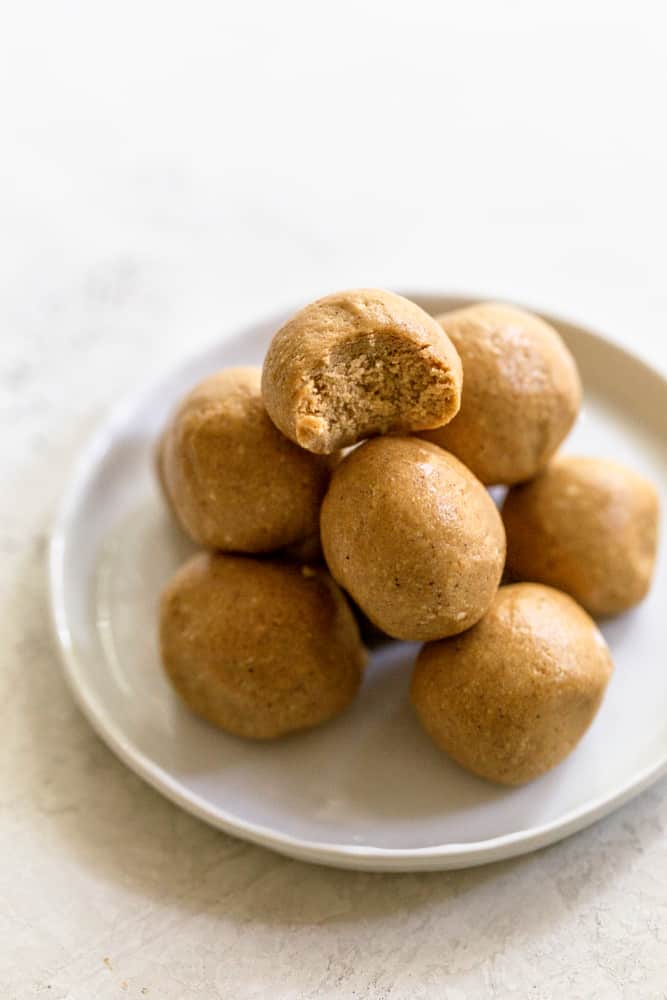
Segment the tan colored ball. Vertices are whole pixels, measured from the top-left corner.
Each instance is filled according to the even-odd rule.
[[[441,638],[469,628],[485,613],[497,589],[504,565],[505,541],[501,517],[486,490],[461,462],[438,447],[415,438],[383,437],[366,442],[347,456],[335,472],[321,511],[321,537],[326,560],[334,578],[345,588],[375,626],[395,638],[417,640]]]
[[[173,687],[193,712],[234,735],[262,740],[271,739],[325,722],[343,711],[358,691],[365,655],[355,620],[343,594],[324,570],[224,554],[200,553],[188,561],[167,584],[161,598],[160,641],[163,664]]]
[[[263,368],[262,389],[267,410],[277,427],[294,442],[312,452],[327,454],[375,435],[437,427],[449,421],[460,408],[461,366],[456,350],[440,325],[417,305],[398,295],[375,289],[362,289],[330,295],[303,308],[278,330],[269,348]]]
[[[583,457],[558,457],[535,480],[509,490],[502,512],[507,534],[508,548],[507,568],[513,578],[538,581],[558,588],[570,594],[594,616],[609,616],[625,611],[643,599],[649,589],[655,564],[658,533],[659,505],[656,490],[645,478],[616,462]]]
[[[218,373],[202,381],[181,403],[163,435],[158,465],[165,492],[181,525],[195,542],[212,549],[253,553],[271,552],[318,536],[320,505],[329,481],[331,460],[314,455],[296,446],[279,432],[267,415],[261,396],[259,368],[232,368]]]
[[[608,648],[591,618],[568,596],[545,586],[525,583],[501,587],[487,613],[474,627],[459,636],[425,645],[419,655],[411,684],[411,699],[424,729],[437,745],[461,765],[484,779],[515,786],[531,780],[558,764],[574,749],[597,713],[613,668]]]
[[[574,359],[555,329],[537,316],[512,306],[493,303],[483,303],[441,315],[438,320],[456,347],[463,365],[464,383],[460,412],[450,423],[423,436],[458,456],[484,484],[488,485],[511,484],[532,478],[546,465],[570,430],[577,416],[581,399],[581,385]]]

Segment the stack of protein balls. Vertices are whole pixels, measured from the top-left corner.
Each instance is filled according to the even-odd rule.
[[[419,719],[436,744],[477,775],[510,785],[530,780],[564,759],[585,732],[600,705],[612,668],[609,651],[591,616],[618,614],[641,600],[649,588],[656,550],[658,503],[652,484],[617,463],[596,458],[553,457],[576,419],[582,391],[575,363],[557,332],[539,317],[510,306],[483,303],[433,318],[407,299],[384,291],[368,289],[333,294],[303,308],[276,332],[262,368],[235,368],[216,373],[192,390],[173,415],[159,443],[159,475],[170,509],[188,535],[207,550],[188,561],[165,587],[161,605],[161,650],[164,666],[176,690],[194,712],[237,736],[266,740],[325,722],[346,708],[359,688],[366,656],[358,625],[359,611],[389,638],[421,641],[410,693]],[[510,487],[500,515],[487,489],[491,484]],[[500,587],[504,569],[512,582]]]

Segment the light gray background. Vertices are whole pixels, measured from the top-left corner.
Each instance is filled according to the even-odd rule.
[[[661,4],[615,3],[296,3],[28,3],[0,11],[0,595],[0,720],[0,994],[4,1000],[151,997],[167,1000],[336,997],[656,1000],[667,996],[667,785],[664,781],[598,826],[538,855],[465,873],[379,877],[307,867],[220,835],[178,811],[130,774],[97,739],[74,707],[61,677],[47,622],[44,559],[49,522],[78,449],[112,403],[163,365],[247,320],[339,287],[364,284],[469,291],[532,302],[587,322],[667,369],[665,255],[667,150],[663,111],[667,84]]]

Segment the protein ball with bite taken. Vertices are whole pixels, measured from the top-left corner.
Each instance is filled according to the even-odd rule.
[[[172,418],[161,439],[158,467],[164,490],[181,525],[195,542],[212,549],[253,553],[270,552],[317,537],[319,526],[319,507],[327,487],[333,458],[318,457],[298,447],[279,432],[268,416],[261,397],[261,369],[249,367],[224,370],[204,380],[187,395]]]
[[[233,734],[254,739],[271,739],[328,721],[350,704],[359,687],[365,654],[354,617],[343,594],[324,570],[238,556],[202,553],[189,560],[173,577],[161,594],[160,637],[162,661],[172,685],[194,713]]]
[[[501,587],[487,613],[473,628],[459,636],[425,645],[419,655],[411,685],[411,698],[423,727],[436,744],[462,766],[484,778],[507,785],[517,785],[532,780],[562,761],[576,746],[597,713],[613,668],[609,651],[593,620],[570,597],[550,588],[527,583]]]
[[[467,629],[483,615],[495,595],[504,566],[505,540],[501,518],[486,489],[458,459],[434,445],[415,438],[383,437],[366,442],[347,456],[335,472],[321,510],[321,535],[325,558],[334,578],[352,597],[375,626],[395,638],[421,641],[444,637]]]
[[[657,491],[647,479],[620,464],[610,460],[568,456],[556,458],[539,477],[509,491],[502,509],[508,544],[507,570],[513,578],[538,581],[558,588],[570,594],[594,616],[609,616],[625,611],[643,599],[649,589],[656,558],[659,510]]]
[[[266,408],[278,428],[294,442],[313,452],[327,454],[371,436],[392,432],[404,433],[441,426],[449,421],[459,410],[462,374],[459,356],[441,326],[417,305],[398,295],[375,289],[362,289],[329,295],[303,308],[280,328],[272,340],[263,367],[262,387]]]
[[[574,359],[556,330],[539,317],[515,307],[493,303],[483,303],[440,315],[437,319],[456,347],[463,365],[464,383],[460,412],[450,423],[423,436],[459,457],[482,482],[488,485],[509,485],[532,478],[546,465],[575,422],[581,399],[581,384]]]

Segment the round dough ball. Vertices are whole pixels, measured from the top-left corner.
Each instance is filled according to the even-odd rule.
[[[396,431],[405,433],[439,426],[452,419],[460,407],[461,362],[451,342],[437,322],[413,302],[394,294],[373,288],[336,293],[306,306],[281,327],[274,337],[265,359],[262,386],[266,407],[274,423],[293,441],[313,452],[327,454],[371,436]]]
[[[317,535],[319,528],[319,508],[329,481],[331,461],[301,450],[280,433],[269,418],[262,402],[260,368],[226,369],[204,380],[183,400],[163,436],[158,466],[166,493],[179,522],[194,541],[208,548],[251,553],[270,552]]]
[[[162,594],[160,624],[161,657],[168,676],[179,695],[196,714],[235,735],[257,739],[270,739],[327,721],[343,710],[358,692],[365,655],[356,622],[343,594],[325,571],[275,562],[220,554],[200,553],[188,561],[171,579]]]
[[[376,626],[393,637],[410,640],[429,640],[454,634],[470,627],[485,613],[498,587],[504,564],[505,540],[501,518],[487,491],[460,461],[436,446],[413,438],[386,437],[369,440],[345,458],[335,473],[321,510],[321,535],[326,561],[334,578],[342,585]]]
[[[580,457],[558,457],[532,482],[515,487],[508,492],[502,512],[507,534],[508,549],[507,568],[512,578],[533,580],[554,586],[570,594],[594,616],[606,616],[621,613],[642,600],[649,588],[656,558],[659,509],[657,494],[652,484],[636,473],[612,461]]]
[[[411,699],[423,726],[435,743],[461,765],[479,776],[510,786],[530,781],[559,763],[572,751],[595,717],[613,667],[608,648],[593,621],[570,597],[550,588],[528,583],[501,587],[487,613],[472,629],[454,638],[425,645],[419,655],[411,685]]]
[[[575,422],[581,399],[581,384],[574,360],[556,330],[537,316],[508,305],[485,303],[443,314],[438,319],[456,347],[463,363],[464,385],[460,412],[447,426],[422,435],[460,458],[482,482],[488,485],[513,484],[533,477],[546,465]]]

